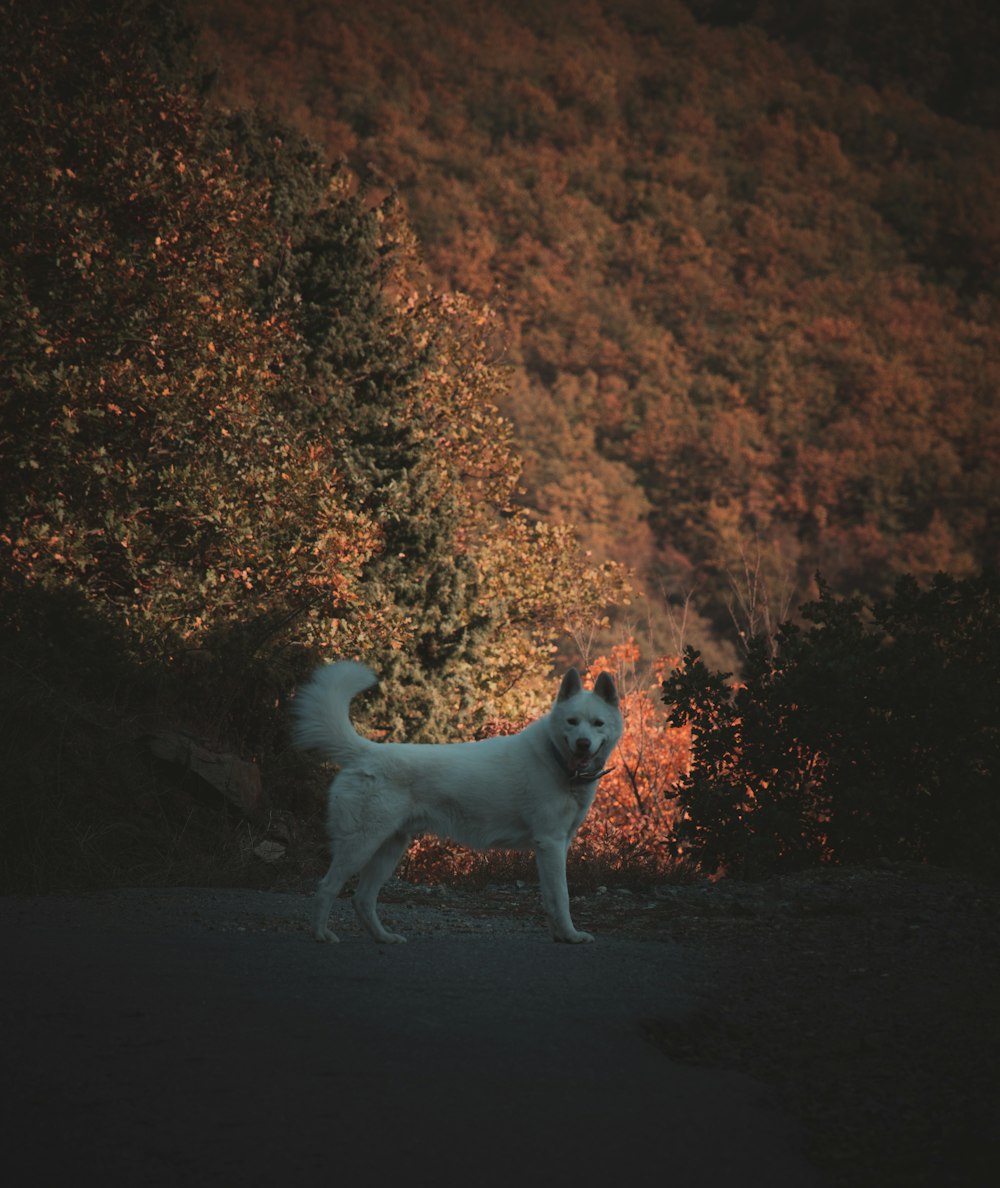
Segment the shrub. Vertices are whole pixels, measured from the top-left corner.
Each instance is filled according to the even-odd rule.
[[[843,863],[906,859],[951,864],[991,862],[1000,854],[1000,824],[995,787],[1000,770],[1000,583],[991,575],[961,580],[940,573],[926,590],[909,577],[899,578],[892,598],[871,604],[855,598],[838,599],[821,586],[820,599],[800,608],[808,629],[785,622],[772,642],[759,637],[752,641],[742,682],[732,685],[727,674],[709,672],[694,649],[687,649],[681,667],[662,684],[672,723],[692,729],[692,769],[678,785],[677,845],[709,868],[749,877],[825,861]]]

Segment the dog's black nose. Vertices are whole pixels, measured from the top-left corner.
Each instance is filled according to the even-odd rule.
[[[582,738],[577,740],[575,746],[576,752],[583,754],[589,753],[590,749],[590,745],[589,740]]]

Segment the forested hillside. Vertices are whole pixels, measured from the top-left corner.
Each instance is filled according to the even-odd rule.
[[[526,460],[524,501],[548,520],[575,520],[595,554],[628,562],[655,597],[696,591],[696,601],[724,633],[732,578],[745,588],[745,561],[758,575],[758,592],[793,609],[819,568],[834,591],[883,594],[895,573],[970,572],[997,560],[1000,525],[1000,310],[1000,140],[996,132],[947,119],[901,91],[902,65],[879,74],[877,48],[902,18],[876,5],[840,79],[792,43],[810,46],[833,68],[836,29],[810,42],[808,24],[774,8],[767,29],[701,25],[679,0],[492,0],[474,5],[428,0],[261,4],[247,0],[199,0],[189,8],[203,23],[201,61],[221,69],[215,92],[228,104],[255,99],[274,106],[365,177],[399,191],[435,280],[493,306],[502,326],[493,339],[507,383],[496,395]],[[912,37],[925,58],[938,41],[927,5]],[[741,6],[701,5],[702,16],[733,22]],[[977,57],[972,4],[964,7],[964,48]],[[953,76],[962,61],[952,28],[945,46]],[[977,68],[954,111],[974,107]]]
[[[871,85],[892,87],[926,103],[932,110],[975,126],[1000,127],[1000,74],[996,57],[1000,39],[1000,12],[990,0],[956,0],[944,7],[935,0],[839,0],[835,4],[817,0],[689,0],[688,7],[701,19],[724,26],[753,23],[784,44],[802,47],[823,67],[849,79]]]

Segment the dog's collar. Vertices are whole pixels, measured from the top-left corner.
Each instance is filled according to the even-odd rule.
[[[595,782],[612,771],[614,767],[607,767],[595,772],[589,769],[575,769],[570,766],[556,744],[550,739],[551,748],[561,768],[571,783],[590,783]]]

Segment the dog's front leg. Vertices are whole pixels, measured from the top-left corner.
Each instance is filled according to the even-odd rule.
[[[570,916],[568,891],[566,877],[566,862],[567,846],[555,841],[547,840],[536,842],[535,853],[543,904],[553,939],[558,942],[576,943],[591,942],[595,939],[591,934],[575,928]]]

